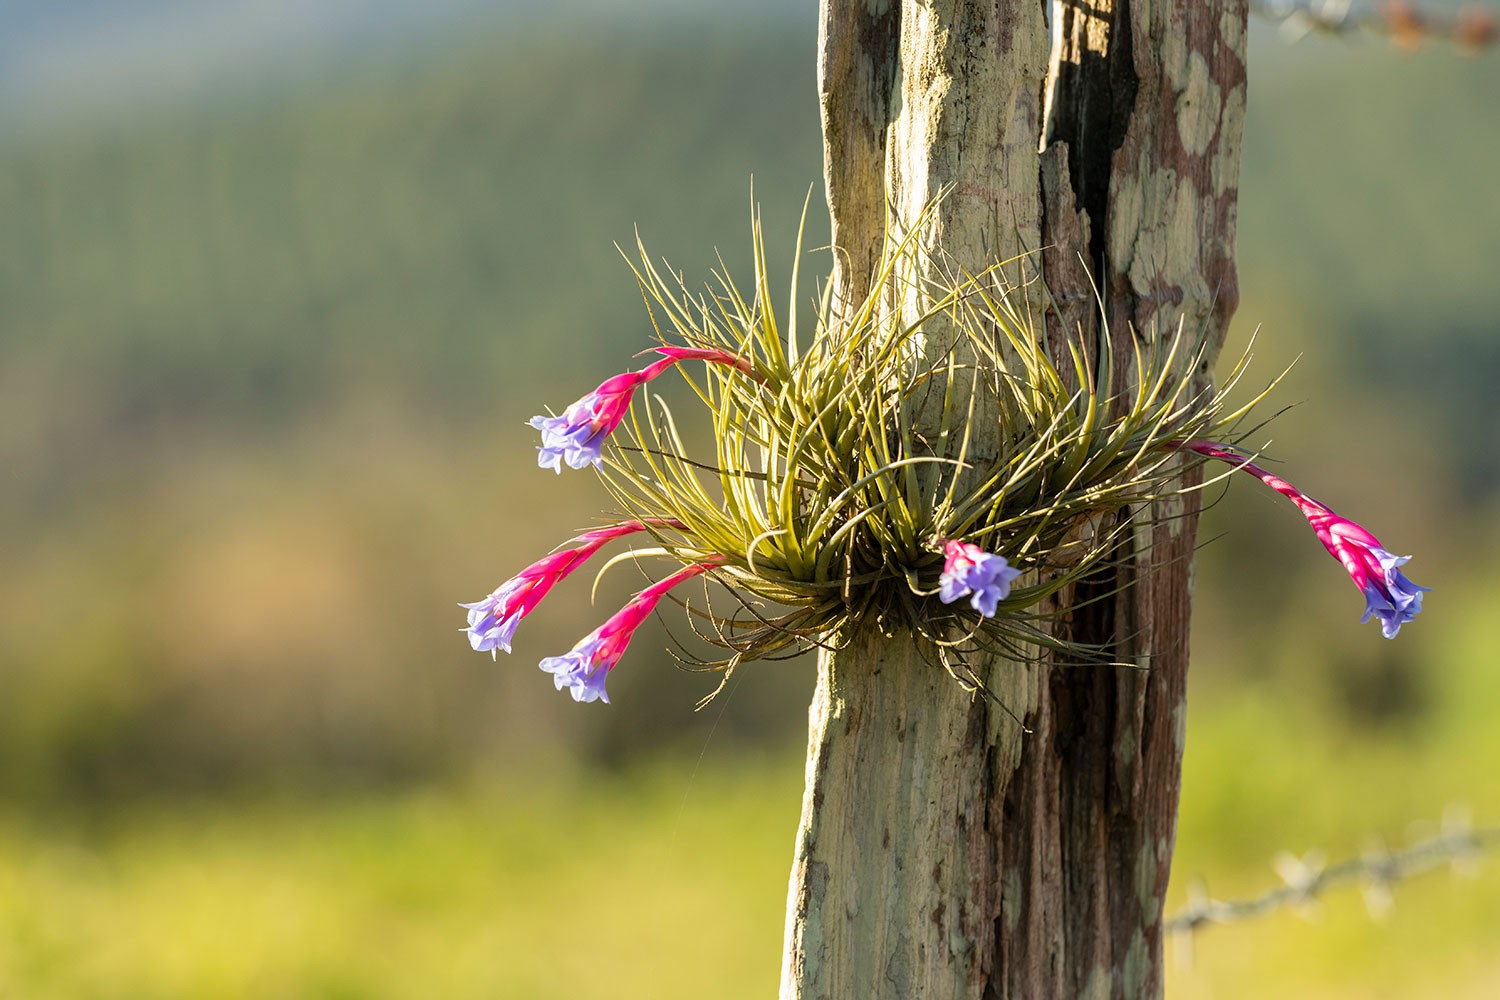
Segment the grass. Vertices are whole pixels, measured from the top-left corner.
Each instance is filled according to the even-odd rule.
[[[48,821],[11,812],[0,819],[0,997],[77,1000],[250,997],[341,998],[744,998],[772,996],[777,981],[787,869],[800,798],[801,763],[797,752],[734,758],[711,747],[702,760],[678,753],[610,775],[531,768],[528,778],[381,795],[146,803],[90,821]],[[1268,860],[1279,849],[1324,848],[1332,861],[1359,851],[1361,834],[1373,831],[1405,844],[1411,819],[1436,818],[1445,803],[1467,798],[1482,823],[1500,814],[1500,797],[1488,779],[1499,745],[1468,705],[1476,693],[1465,677],[1487,674],[1481,625],[1443,636],[1434,655],[1445,672],[1430,709],[1444,723],[1402,740],[1334,724],[1314,697],[1292,702],[1274,688],[1222,690],[1204,669],[1191,718],[1176,872],[1169,911],[1182,903],[1186,881],[1205,875],[1217,896],[1249,895],[1275,882]],[[1189,957],[1180,944],[1169,948],[1169,996],[1186,998],[1480,998],[1500,987],[1500,864],[1491,861],[1471,883],[1435,873],[1396,888],[1397,906],[1383,923],[1372,920],[1353,891],[1331,896],[1313,924],[1290,912],[1199,933]]]
[[[309,797],[163,799],[81,815],[0,812],[0,997],[33,1000],[153,998],[627,998],[766,997],[777,985],[785,887],[803,779],[799,748],[753,754],[720,742],[698,757],[682,749],[607,774],[551,763],[508,762],[507,778],[398,792]],[[1269,862],[1277,851],[1322,849],[1331,862],[1360,852],[1366,833],[1403,846],[1454,801],[1468,802],[1481,825],[1500,818],[1500,789],[1492,782],[1500,743],[1485,707],[1500,697],[1482,610],[1493,602],[1477,579],[1449,578],[1442,603],[1400,637],[1428,680],[1418,722],[1363,724],[1340,712],[1334,694],[1308,685],[1307,648],[1335,658],[1342,639],[1364,639],[1364,656],[1399,647],[1371,635],[1315,630],[1326,617],[1311,609],[1318,647],[1293,631],[1252,651],[1199,638],[1177,852],[1168,911],[1181,906],[1189,882],[1202,876],[1220,899],[1253,895],[1277,882]],[[1329,896],[1312,922],[1292,911],[1198,933],[1189,955],[1179,941],[1169,947],[1169,996],[1197,1000],[1290,996],[1350,1000],[1490,997],[1500,986],[1500,862],[1489,861],[1472,882],[1433,872],[1396,888],[1396,906],[1384,921],[1373,920],[1351,889]],[[1256,656],[1262,681],[1252,686],[1228,662],[1234,656]]]
[[[409,997],[627,997],[766,996],[775,989],[787,858],[800,795],[797,762],[787,760],[692,777],[677,765],[560,787],[485,787],[336,801],[142,806],[112,830],[42,828],[11,818],[0,837],[0,995],[32,998]]]

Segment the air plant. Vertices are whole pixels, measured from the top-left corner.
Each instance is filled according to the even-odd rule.
[[[609,561],[662,558],[679,566],[565,656],[545,659],[542,666],[581,701],[603,696],[603,679],[635,629],[671,586],[701,574],[723,588],[713,604],[687,607],[700,633],[724,652],[701,666],[729,671],[742,662],[793,655],[810,645],[837,646],[860,623],[917,637],[946,664],[948,651],[976,644],[1026,658],[1040,648],[1097,659],[1101,651],[1071,645],[1053,625],[1057,595],[1121,557],[1124,534],[1161,499],[1196,488],[1180,476],[1187,459],[1226,457],[1198,446],[1239,437],[1242,422],[1273,385],[1235,410],[1226,401],[1248,362],[1248,351],[1217,391],[1190,378],[1204,358],[1187,329],[1144,346],[1132,335],[1128,371],[1115,371],[1109,330],[1091,352],[1076,333],[1047,326],[1046,294],[1035,280],[1013,279],[1027,261],[999,262],[977,273],[962,272],[929,240],[932,205],[910,229],[892,236],[862,298],[843,302],[826,289],[812,313],[797,311],[798,271],[785,320],[775,312],[761,228],[753,223],[753,285],[743,291],[724,270],[701,292],[654,265],[642,245],[632,265],[664,357],[644,369],[612,378],[557,417],[537,417],[543,467],[597,467],[623,521],[582,537],[552,560],[569,571],[610,538],[644,531],[655,543]],[[507,648],[515,621],[536,602],[502,608],[508,594],[533,594],[525,572],[470,609],[470,638],[476,649]],[[696,395],[713,444],[695,453],[666,402],[635,390],[673,367],[684,372]],[[963,683],[982,688],[984,679],[954,671]],[[707,363],[701,376],[682,367],[693,360]],[[1396,615],[1421,609],[1419,594]]]

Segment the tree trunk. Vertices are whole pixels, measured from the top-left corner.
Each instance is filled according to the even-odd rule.
[[[1138,669],[992,661],[975,665],[1001,703],[1023,720],[1028,732],[986,699],[973,699],[946,673],[921,658],[910,638],[859,629],[838,652],[823,654],[811,713],[807,782],[790,885],[782,998],[1140,998],[1162,993],[1162,906],[1173,845],[1183,740],[1191,556],[1196,505],[1180,498],[1136,519],[1131,565],[1079,588],[1116,597],[1082,604],[1089,593],[1063,595],[1056,626],[1076,641],[1104,643]],[[1179,375],[1205,383],[1238,297],[1232,256],[1244,90],[1245,3],[1053,0],[1049,25],[1035,0],[822,0],[820,76],[828,199],[840,258],[832,280],[840,295],[859,297],[881,248],[886,198],[906,222],[944,185],[952,186],[937,219],[935,236],[970,269],[1026,252],[1031,271],[1041,270],[1056,306],[1043,318],[1052,339],[1083,334],[1093,350],[1111,350],[1125,374],[1134,348],[1188,330],[1187,358],[1203,347],[1199,368]],[[1104,299],[1111,337],[1102,338],[1091,273]]]

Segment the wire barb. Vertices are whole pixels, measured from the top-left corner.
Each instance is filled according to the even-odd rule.
[[[1236,923],[1286,908],[1295,908],[1314,916],[1324,894],[1332,889],[1354,884],[1362,890],[1369,913],[1378,920],[1389,912],[1394,900],[1393,888],[1401,882],[1446,865],[1459,874],[1473,876],[1480,856],[1500,848],[1500,827],[1472,828],[1465,810],[1451,807],[1444,815],[1439,834],[1393,851],[1376,838],[1369,840],[1360,855],[1332,865],[1326,864],[1321,852],[1313,851],[1300,856],[1285,851],[1271,862],[1283,884],[1246,899],[1227,901],[1213,899],[1200,879],[1189,886],[1187,905],[1166,920],[1164,929],[1168,935],[1181,936],[1190,950],[1192,934],[1205,925]]]

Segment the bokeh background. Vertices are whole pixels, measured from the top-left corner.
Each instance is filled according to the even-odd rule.
[[[717,261],[744,273],[753,185],[783,275],[804,195],[820,178],[812,3],[273,0],[7,0],[0,17],[0,998],[767,997],[775,988],[811,676],[808,662],[749,666],[706,712],[692,710],[715,680],[675,670],[667,631],[652,623],[610,682],[614,706],[572,704],[532,664],[569,647],[637,585],[626,571],[606,576],[592,606],[587,573],[558,591],[497,664],[466,649],[458,608],[593,519],[605,498],[593,476],[539,471],[525,420],[628,366],[651,332],[616,244],[642,239],[696,281]],[[1221,897],[1267,888],[1276,851],[1355,855],[1375,836],[1402,845],[1460,804],[1481,824],[1500,822],[1500,674],[1495,653],[1500,322],[1500,58],[1397,51],[1378,40],[1285,40],[1255,29],[1240,218],[1241,305],[1226,356],[1241,352],[1254,328],[1260,381],[1300,358],[1276,399],[1292,406],[1265,431],[1288,476],[1415,557],[1410,575],[1436,589],[1423,616],[1392,643],[1357,622],[1362,602],[1292,510],[1247,480],[1213,499],[1199,564],[1188,748],[1173,902],[1199,877]],[[1397,888],[1395,909],[1377,922],[1350,891],[1322,907],[1204,931],[1173,954],[1172,996],[1494,997],[1500,987],[1500,863],[1465,881],[1434,874]],[[827,237],[816,190],[809,245]]]

